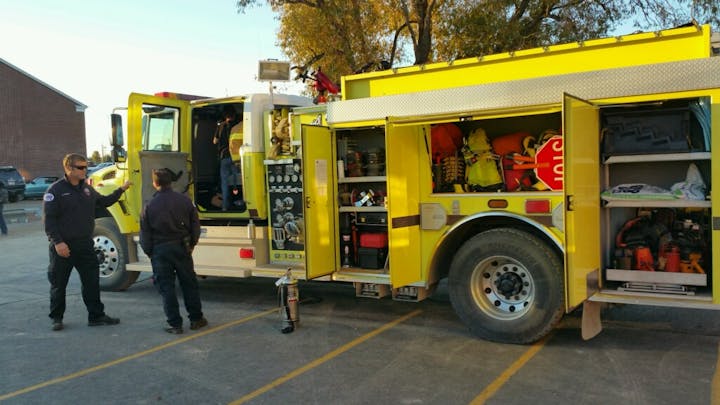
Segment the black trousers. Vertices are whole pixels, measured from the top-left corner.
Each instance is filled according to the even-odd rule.
[[[94,251],[92,238],[78,240],[66,241],[70,249],[70,258],[65,258],[58,255],[53,244],[49,245],[49,256],[48,279],[50,283],[50,310],[49,317],[53,319],[62,319],[66,308],[66,289],[72,269],[76,269],[80,277],[82,298],[88,311],[88,321],[93,321],[105,315],[104,306],[100,299],[99,278],[99,263]]]
[[[198,284],[192,257],[187,251],[181,241],[164,243],[154,246],[151,259],[155,285],[163,300],[163,308],[169,325],[176,327],[182,326],[183,321],[179,311],[179,305],[175,288],[176,275],[183,295],[184,304],[191,322],[200,320],[203,316]]]

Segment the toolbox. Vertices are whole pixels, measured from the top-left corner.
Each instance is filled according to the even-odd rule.
[[[357,225],[387,225],[387,213],[383,212],[359,212],[357,218]]]
[[[622,108],[612,109],[603,115],[603,149],[605,156],[621,154],[638,154],[706,151],[701,125],[689,107],[685,106],[680,106],[657,108],[636,108],[631,111],[626,111]]]
[[[388,237],[387,233],[382,233],[366,232],[360,234],[360,247],[367,248],[386,248],[388,245]]]
[[[358,250],[359,260],[359,264],[361,268],[372,269],[380,269],[384,268],[387,255],[387,248],[368,248],[360,247]]]

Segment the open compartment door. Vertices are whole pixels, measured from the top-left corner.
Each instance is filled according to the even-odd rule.
[[[565,222],[566,270],[566,308],[574,308],[586,300],[597,290],[601,276],[600,227],[600,143],[599,108],[588,102],[564,93],[563,106],[564,166]]]
[[[392,284],[394,288],[408,285],[422,280],[422,273],[421,256],[418,249],[421,245],[420,228],[420,192],[419,165],[418,142],[426,142],[420,125],[399,125],[388,122],[386,126],[386,161],[389,227],[389,270]]]
[[[335,198],[333,185],[335,184],[334,175],[335,171],[333,162],[331,135],[329,128],[320,126],[302,125],[303,193],[305,235],[306,257],[306,276],[308,280],[333,273],[336,267],[337,240],[334,221],[335,213],[334,205]]]

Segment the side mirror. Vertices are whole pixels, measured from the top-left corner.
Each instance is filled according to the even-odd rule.
[[[111,155],[114,162],[124,162],[126,157],[126,152],[123,147],[124,145],[124,134],[122,124],[122,119],[121,115],[117,114],[111,114],[111,138],[110,142],[112,147]]]

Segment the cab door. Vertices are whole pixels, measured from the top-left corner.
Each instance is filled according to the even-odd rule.
[[[127,166],[129,178],[135,185],[128,190],[129,197],[132,201],[131,207],[140,211],[153,196],[156,190],[152,186],[152,169],[161,168],[168,168],[174,173],[172,186],[175,191],[187,194],[190,183],[190,162],[188,158],[191,141],[189,101],[132,93],[129,98],[128,107]]]
[[[331,133],[329,128],[323,126],[301,125],[302,141],[303,189],[304,216],[306,252],[306,276],[308,280],[333,273],[336,267],[337,240],[334,221],[335,215],[334,200],[335,168],[332,151]]]
[[[565,214],[566,278],[566,304],[569,309],[580,304],[596,292],[601,275],[600,226],[600,177],[599,150],[600,140],[599,109],[588,101],[564,94],[563,106],[564,168],[564,189],[566,209]]]

